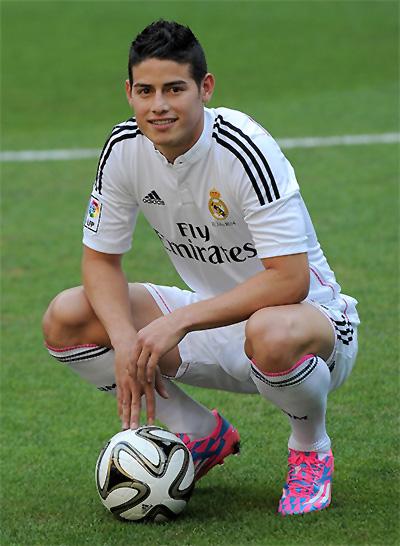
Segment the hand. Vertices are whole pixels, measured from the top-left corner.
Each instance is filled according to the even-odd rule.
[[[130,350],[115,350],[115,370],[117,390],[118,413],[121,420],[123,431],[129,428],[134,429],[140,427],[141,398],[144,394],[146,401],[147,423],[151,425],[154,424],[155,416],[155,389],[163,398],[168,398],[168,394],[163,384],[159,368],[157,367],[155,374],[154,383],[143,383],[133,378],[129,371],[130,367],[134,366],[135,362],[132,356],[134,349],[134,344],[129,344]]]
[[[130,371],[133,380],[137,380],[143,385],[147,384],[156,385],[156,372],[160,360],[168,351],[177,346],[186,333],[184,330],[177,327],[174,313],[160,317],[149,324],[137,333],[136,346],[133,359],[137,365],[131,366]]]

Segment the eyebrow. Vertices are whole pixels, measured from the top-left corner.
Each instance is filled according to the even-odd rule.
[[[164,84],[163,83],[163,87],[169,87],[177,85],[183,85],[181,84],[187,85],[187,81],[183,80],[175,80],[177,81],[168,82]],[[153,87],[153,85],[145,83],[139,82],[135,83],[134,83],[133,87]]]

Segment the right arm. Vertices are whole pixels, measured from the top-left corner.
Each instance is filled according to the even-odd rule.
[[[135,178],[132,172],[131,160],[135,153],[137,127],[132,120],[116,126],[107,141],[99,160],[95,183],[91,195],[84,225],[84,245],[82,265],[84,290],[95,313],[105,329],[115,352],[115,376],[117,387],[118,410],[122,421],[123,428],[138,428],[142,394],[146,396],[147,421],[151,424],[154,420],[155,409],[153,385],[138,382],[136,377],[129,376],[127,369],[135,369],[136,335],[130,302],[128,284],[122,269],[122,256],[130,250],[133,232],[138,212],[138,200],[135,194]],[[167,397],[162,385],[160,372],[156,369],[155,386],[160,395]]]
[[[102,323],[108,334],[111,344],[115,350],[120,345],[123,339],[134,339],[136,332],[133,325],[133,319],[129,302],[128,284],[121,267],[122,255],[118,254],[106,254],[83,246],[82,273],[85,292],[97,316]]]
[[[134,327],[132,313],[130,305],[128,284],[121,266],[122,254],[108,254],[96,251],[84,245],[82,264],[83,285],[89,301],[96,315],[105,328],[115,353],[115,375],[117,387],[118,412],[122,422],[122,429],[139,427],[140,407],[141,394],[146,394],[146,406],[149,425],[154,421],[155,406],[153,385],[140,384],[136,379],[131,377],[128,372],[135,365],[133,361],[136,345],[136,331]],[[156,388],[161,395],[165,395],[161,384],[160,375],[158,375]]]

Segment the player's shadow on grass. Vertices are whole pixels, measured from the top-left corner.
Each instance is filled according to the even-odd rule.
[[[248,481],[238,480],[234,480],[230,483],[218,484],[212,484],[202,483],[196,487],[194,491],[188,507],[188,516],[198,521],[206,521],[217,517],[222,521],[224,520],[232,522],[236,515],[240,520],[244,513],[250,512],[254,515],[269,512],[275,512],[278,505],[281,491],[275,487],[270,488],[264,484],[255,484],[249,477]]]

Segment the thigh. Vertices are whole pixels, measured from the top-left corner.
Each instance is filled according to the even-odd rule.
[[[75,344],[84,343],[93,343],[103,346],[111,346],[109,337],[103,325],[95,313],[87,297],[83,286],[78,286],[63,291],[55,298],[49,308],[53,322],[58,322],[65,336],[69,335],[73,340]],[[129,297],[132,316],[135,329],[139,330],[163,314],[160,309],[143,285],[136,283],[129,283]]]
[[[112,347],[108,334],[92,307],[82,286],[78,286],[61,292],[52,302],[44,317],[44,328],[46,341],[49,346],[62,348],[87,344],[93,344],[104,347]],[[134,327],[137,331],[164,314],[151,295],[140,283],[129,284],[129,298]],[[177,369],[181,361],[178,348],[174,348],[161,358],[160,366],[169,369]]]

